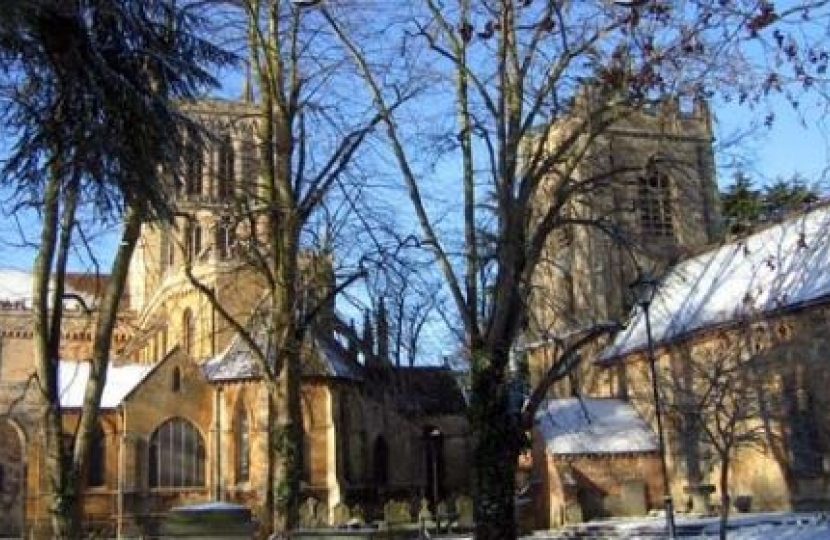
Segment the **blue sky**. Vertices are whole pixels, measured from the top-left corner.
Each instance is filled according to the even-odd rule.
[[[782,102],[774,101],[768,105],[775,111],[775,117],[771,126],[765,126],[764,121],[769,108],[752,109],[735,105],[713,103],[713,114],[717,117],[716,132],[719,140],[724,140],[737,130],[751,130],[752,134],[743,140],[738,151],[750,176],[761,181],[772,181],[780,177],[788,179],[798,172],[810,183],[819,183],[828,189],[828,158],[830,154],[830,128],[824,107],[815,101],[808,101],[797,110]],[[719,181],[722,186],[730,181],[733,168],[729,167],[731,159],[727,151],[717,156],[719,170]]]

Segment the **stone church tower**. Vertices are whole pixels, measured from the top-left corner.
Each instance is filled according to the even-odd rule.
[[[643,270],[659,278],[667,266],[716,241],[719,237],[720,221],[712,144],[712,124],[707,104],[700,98],[682,107],[678,99],[666,98],[652,108],[626,111],[593,142],[574,175],[575,182],[592,182],[595,187],[571,202],[568,211],[572,217],[602,223],[605,231],[595,227],[571,226],[557,230],[551,237],[535,276],[527,338],[531,380],[535,381],[552,364],[552,347],[544,346],[554,338],[567,337],[599,321],[623,320],[634,304],[629,286]],[[561,390],[565,394],[575,390],[619,394],[622,389],[609,387],[609,381],[603,381],[604,389],[597,388],[597,381],[589,381],[584,368],[575,387]],[[588,91],[581,93],[575,107],[576,114],[586,114],[595,106]]]
[[[140,316],[137,323],[147,336],[143,342],[134,344],[141,348],[141,359],[150,362],[162,357],[177,343],[181,343],[188,355],[198,359],[208,357],[227,346],[231,334],[222,328],[221,318],[203,316],[211,311],[208,301],[191,286],[184,272],[185,264],[190,264],[194,274],[214,291],[223,305],[232,306],[235,315],[250,311],[258,291],[250,272],[241,272],[237,246],[238,219],[231,219],[237,212],[235,201],[250,192],[256,177],[255,108],[251,103],[207,100],[190,105],[187,112],[205,127],[211,135],[202,152],[187,157],[183,178],[174,189],[177,213],[173,226],[145,227],[132,263],[129,283],[131,308]]]

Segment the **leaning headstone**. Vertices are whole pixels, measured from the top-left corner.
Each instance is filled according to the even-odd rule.
[[[332,525],[335,527],[344,527],[348,525],[351,518],[351,514],[349,510],[348,506],[341,502],[334,506],[332,513]]]
[[[460,528],[472,528],[474,525],[474,519],[473,500],[468,496],[462,495],[456,498],[456,511],[458,514],[458,519],[457,523]]]
[[[312,497],[308,497],[299,509],[299,515],[300,527],[305,528],[317,528],[321,523],[319,514],[320,510],[320,505],[318,501]]]

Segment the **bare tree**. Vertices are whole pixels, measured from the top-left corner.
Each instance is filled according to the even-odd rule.
[[[227,272],[246,272],[261,286],[263,294],[253,312],[235,311],[195,270],[196,259],[190,260],[186,270],[191,281],[250,350],[269,396],[269,458],[265,509],[271,530],[282,533],[297,527],[303,465],[303,423],[300,398],[303,350],[311,328],[325,315],[330,315],[336,294],[365,275],[359,254],[348,260],[349,266],[337,266],[332,249],[344,214],[349,214],[360,189],[351,187],[366,180],[352,163],[382,118],[366,94],[355,90],[352,67],[324,30],[320,20],[310,17],[302,2],[282,0],[249,0],[227,3],[231,31],[244,36],[251,75],[251,103],[246,118],[255,128],[254,174],[235,188],[235,193],[227,198],[227,226],[235,236],[234,264],[226,267]]]
[[[317,12],[328,21],[363,74],[385,127],[389,146],[388,159],[395,164],[419,230],[419,241],[430,248],[455,306],[472,375],[472,421],[476,439],[476,538],[501,540],[516,537],[513,481],[522,435],[510,406],[508,369],[511,347],[526,325],[532,278],[553,232],[571,227],[595,228],[615,236],[612,217],[600,211],[586,214],[572,212],[577,206],[590,206],[595,193],[609,193],[623,169],[598,172],[582,166],[595,157],[590,150],[606,130],[640,108],[656,105],[665,93],[699,97],[721,92],[757,103],[766,92],[803,84],[806,75],[815,83],[826,62],[810,60],[817,34],[788,30],[782,23],[793,19],[806,26],[826,16],[826,2],[801,2],[799,6],[778,12],[770,2],[752,0],[728,2],[656,2],[468,0],[441,2],[426,0],[398,9],[386,32],[400,38],[390,50],[399,61],[389,64],[337,22],[341,6],[319,1]],[[410,88],[416,81],[430,81],[429,99],[393,111],[391,99]],[[775,56],[784,60],[775,72],[758,63]],[[435,192],[453,193],[448,206],[437,206]]]
[[[743,326],[732,333],[723,333],[703,350],[684,356],[673,368],[670,380],[663,380],[658,386],[664,390],[667,414],[682,431],[684,443],[713,450],[719,469],[717,484],[720,500],[720,538],[725,539],[727,535],[727,523],[731,507],[730,478],[731,466],[737,453],[743,450],[760,447],[768,441],[768,425],[776,419],[772,393],[767,383],[774,372],[761,354],[756,356],[752,342],[752,332]]]

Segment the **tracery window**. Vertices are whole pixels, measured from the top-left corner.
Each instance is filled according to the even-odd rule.
[[[153,433],[150,440],[149,453],[149,487],[197,487],[205,485],[205,448],[203,440],[197,429],[187,420],[180,418],[172,418],[159,426]]]
[[[638,178],[638,208],[642,234],[648,237],[670,238],[674,236],[673,216],[671,200],[671,187],[669,178],[665,175],[653,170],[646,176]]]

